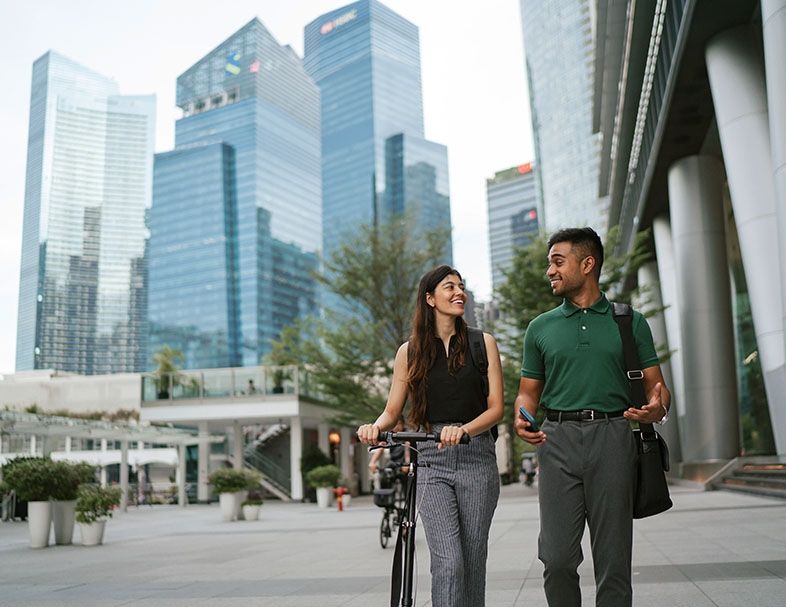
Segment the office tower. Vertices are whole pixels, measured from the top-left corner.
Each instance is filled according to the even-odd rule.
[[[320,188],[319,92],[292,48],[280,45],[256,17],[177,78],[177,105],[185,112],[176,124],[175,151],[156,156],[155,191],[151,216],[151,252],[150,297],[151,351],[165,344],[184,350],[187,367],[258,364],[280,331],[302,314],[318,312],[318,299],[314,279],[322,229]]]
[[[424,140],[418,28],[376,0],[361,0],[318,17],[306,26],[304,66],[320,88],[322,108],[322,161],[324,229],[323,250],[328,259],[345,238],[352,236],[359,225],[373,225],[390,212],[411,212],[420,227],[450,226],[447,180],[447,152],[444,147]],[[388,176],[386,168],[397,173]]]
[[[590,225],[603,235],[607,224],[607,200],[599,198],[598,176],[599,164],[599,137],[593,131],[593,48],[590,11],[590,0],[521,0],[522,23],[532,115],[542,223],[548,233],[564,227]]]
[[[145,210],[150,204],[154,137],[155,96],[119,96],[116,82],[50,50],[33,63],[17,336],[16,370],[48,368],[86,374],[135,371],[142,368],[146,353],[145,298]]]
[[[512,262],[516,249],[528,245],[537,234],[539,229],[537,202],[536,173],[531,162],[497,172],[493,178],[487,180],[488,221],[490,253],[493,290],[497,289],[505,279],[503,271],[508,269]]]

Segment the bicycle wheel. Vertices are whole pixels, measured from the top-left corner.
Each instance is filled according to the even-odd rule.
[[[387,510],[386,510],[383,516],[380,526],[380,535],[379,537],[381,546],[384,550],[387,546],[391,535],[391,528],[389,518],[389,514]]]

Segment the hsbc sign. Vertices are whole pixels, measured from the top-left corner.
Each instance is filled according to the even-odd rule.
[[[320,33],[323,35],[330,33],[335,29],[357,18],[357,10],[354,9],[334,19],[323,24],[320,29]]]

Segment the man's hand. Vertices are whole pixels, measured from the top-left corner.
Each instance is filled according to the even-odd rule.
[[[624,416],[627,420],[653,424],[661,420],[667,413],[667,409],[662,397],[662,382],[657,382],[650,394],[648,403],[640,408],[631,407],[624,412]]]
[[[520,413],[516,410],[514,421],[514,428],[518,436],[527,442],[537,447],[546,441],[546,435],[543,431],[533,432],[529,431],[530,422],[523,418]]]

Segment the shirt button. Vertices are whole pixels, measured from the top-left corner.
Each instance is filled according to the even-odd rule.
[[[583,310],[583,313],[586,314],[587,314],[587,310]]]
[[[582,326],[582,330],[586,330],[586,326]]]

